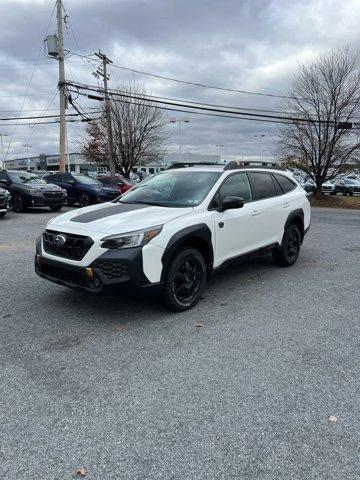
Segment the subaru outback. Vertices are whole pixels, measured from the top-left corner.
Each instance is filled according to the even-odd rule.
[[[65,213],[51,220],[37,241],[35,261],[35,268],[38,275],[55,283],[87,292],[113,294],[119,291],[160,291],[167,306],[174,311],[182,311],[193,307],[201,297],[207,281],[215,269],[240,259],[271,253],[276,264],[287,267],[296,263],[304,237],[310,225],[310,204],[302,187],[287,173],[274,165],[261,164],[257,165],[235,161],[225,165],[175,164],[168,169],[150,177],[113,201]]]

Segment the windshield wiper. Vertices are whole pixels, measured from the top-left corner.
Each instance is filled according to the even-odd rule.
[[[129,204],[141,204],[155,206],[164,206],[162,205],[154,202],[144,201],[129,201],[119,200],[120,203]]]

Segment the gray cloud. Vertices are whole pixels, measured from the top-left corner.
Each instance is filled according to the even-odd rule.
[[[307,61],[322,52],[349,43],[359,46],[360,5],[350,0],[242,0],[205,0],[71,0],[63,0],[76,40],[69,26],[65,34],[65,46],[69,51],[91,53],[99,49],[105,52],[118,64],[167,76],[238,89],[283,94],[287,93],[299,62]],[[42,43],[54,2],[38,1],[2,0],[0,23],[0,117],[15,115],[19,112],[5,112],[20,109],[31,78],[35,61],[40,51],[40,62],[34,73],[24,105],[24,115],[43,108],[48,104],[57,83],[57,66],[55,61],[45,58]],[[266,134],[263,144],[265,155],[272,155],[276,125],[265,123],[187,115],[192,121],[184,127],[183,143],[186,151],[210,153],[216,152],[216,144],[224,144],[223,155],[230,157],[241,155],[255,156],[260,154],[259,142],[253,135]],[[278,109],[280,104],[276,99],[244,95],[199,88],[132,74],[111,68],[111,83],[113,87],[131,79],[143,82],[149,93],[184,99],[252,108]],[[10,152],[10,158],[24,153],[22,145],[29,139],[34,154],[41,152],[55,153],[58,149],[56,124],[32,128],[20,126],[16,130]],[[91,74],[92,65],[76,56],[69,56],[66,76],[87,83],[96,83]],[[177,151],[177,130],[170,124],[169,151]],[[75,124],[69,126],[69,141],[73,143],[83,126]],[[0,132],[12,133],[12,126],[0,126]],[[51,34],[55,29],[55,17],[48,28]],[[55,98],[50,108],[57,108],[59,101]]]

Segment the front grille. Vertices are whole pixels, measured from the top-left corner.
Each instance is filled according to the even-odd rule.
[[[95,268],[101,271],[101,273],[109,279],[122,279],[128,276],[128,267],[126,263],[122,261],[115,261],[111,262],[106,261],[102,261],[96,264]]]
[[[44,197],[47,198],[61,198],[63,197],[63,193],[61,192],[44,192]]]
[[[70,270],[57,266],[52,265],[45,263],[41,263],[41,272],[44,274],[56,279],[66,282],[72,283],[72,284],[86,287],[87,285],[86,279],[82,273],[76,271]]]
[[[329,191],[333,189],[333,187],[323,186],[322,189],[328,191],[329,189]]]
[[[61,257],[79,261],[83,258],[93,244],[93,240],[89,237],[78,235],[46,230],[43,235],[43,242],[44,248],[47,253]],[[59,235],[65,238],[65,243],[62,245],[58,245],[54,240],[54,238]]]

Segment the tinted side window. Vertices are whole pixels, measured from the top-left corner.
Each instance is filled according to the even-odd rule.
[[[231,175],[226,179],[220,188],[219,192],[221,201],[227,196],[235,196],[243,198],[245,203],[252,201],[252,195],[249,181],[246,173],[240,173]]]
[[[286,177],[282,175],[275,174],[274,176],[280,185],[284,193],[287,193],[294,189],[295,185],[291,180]]]
[[[68,183],[68,182],[73,180],[73,177],[69,174],[64,174],[60,175],[61,179],[59,181],[64,183]]]
[[[45,180],[49,183],[56,182],[61,182],[61,178],[60,177],[62,176],[55,174],[54,175],[50,175],[46,177],[45,176]]]
[[[251,177],[254,185],[256,197],[258,200],[272,197],[276,196],[276,192],[273,180],[272,179],[271,174],[267,173],[257,172],[251,172]]]

